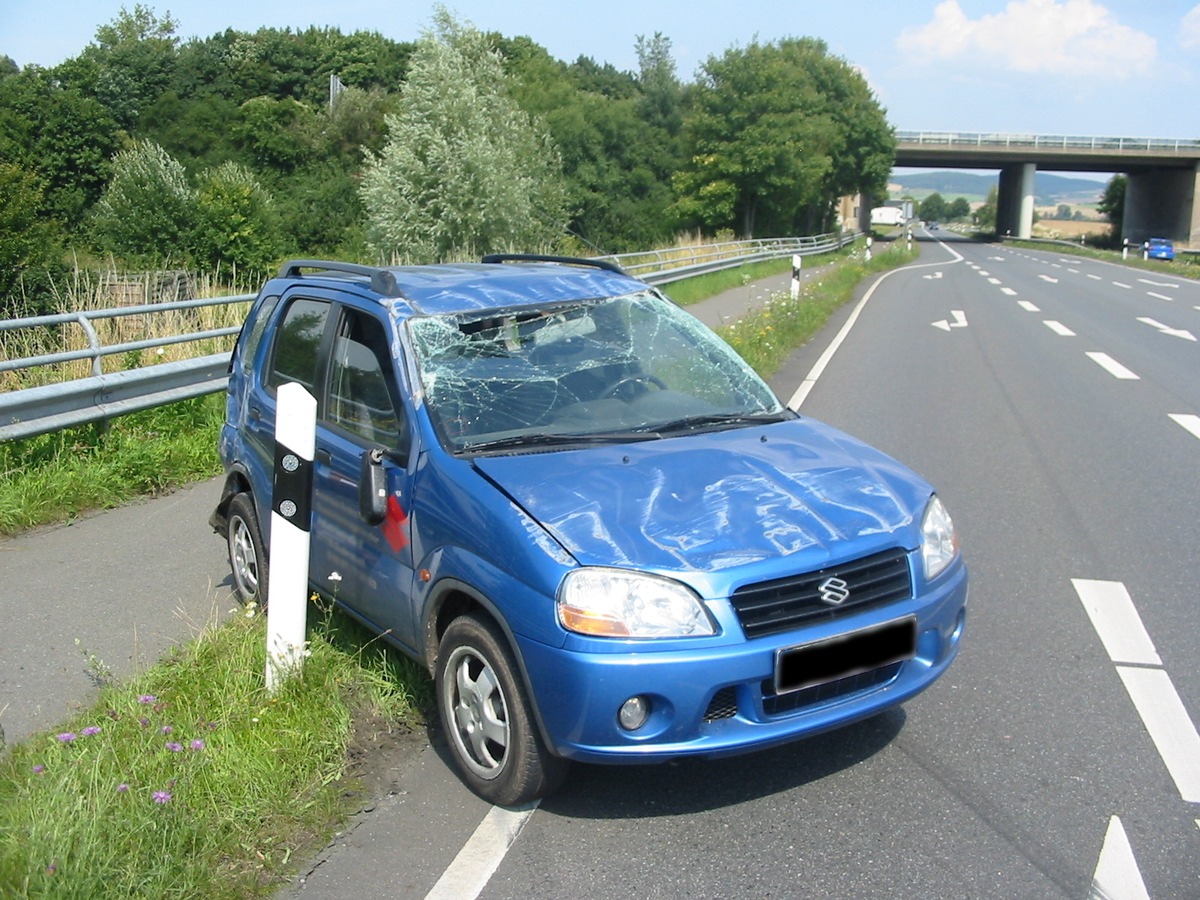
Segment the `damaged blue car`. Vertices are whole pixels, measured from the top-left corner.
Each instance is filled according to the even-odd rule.
[[[228,475],[212,524],[227,540],[235,590],[248,603],[269,599],[268,551],[277,388],[298,381],[317,399],[309,584],[431,671],[448,744],[464,782],[492,803],[518,806],[560,785],[571,762],[640,763],[759,750],[860,720],[909,699],[939,678],[958,652],[965,621],[967,574],[951,518],[930,485],[900,463],[829,426],[790,411],[722,340],[654,288],[602,261],[523,256],[491,256],[477,264],[376,268],[326,261],[291,261],[258,294],[234,351],[220,451]]]

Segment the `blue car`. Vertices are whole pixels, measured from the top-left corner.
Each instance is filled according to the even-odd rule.
[[[235,590],[246,603],[269,600],[269,536],[278,387],[297,381],[317,399],[309,585],[426,667],[434,678],[441,723],[464,783],[492,803],[518,806],[559,786],[571,762],[640,763],[759,750],[854,722],[901,703],[934,683],[956,657],[964,627],[968,577],[951,518],[930,485],[898,462],[825,424],[790,411],[726,343],[652,287],[604,262],[521,255],[486,257],[482,263],[378,269],[322,260],[289,262],[256,298],[233,354],[220,452],[228,475],[212,524],[227,540]]]
[[[1146,243],[1145,247],[1147,258],[1154,259],[1172,260],[1176,257],[1172,241],[1164,238],[1150,238]]]

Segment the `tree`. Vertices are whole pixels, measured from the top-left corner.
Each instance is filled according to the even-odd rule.
[[[382,257],[422,263],[472,257],[484,252],[545,247],[563,235],[566,223],[558,157],[544,132],[514,103],[500,57],[480,31],[457,23],[443,7],[435,15],[435,31],[424,35],[412,57],[409,75],[398,102],[398,112],[385,118],[390,136],[381,153],[368,158],[362,175],[361,196],[369,217],[371,246]]]
[[[925,221],[943,221],[947,219],[948,205],[940,193],[934,192],[924,199],[919,206],[918,216]]]
[[[958,197],[948,205],[946,213],[947,219],[951,221],[958,221],[967,218],[970,214],[971,210],[970,203],[963,197]]]
[[[1125,206],[1127,190],[1127,179],[1125,175],[1117,174],[1112,177],[1107,184],[1097,208],[1100,213],[1105,216],[1112,225],[1111,234],[1111,240],[1116,245],[1120,245],[1123,241],[1123,227]]]
[[[142,141],[117,154],[112,163],[112,178],[93,211],[93,232],[100,247],[129,259],[157,264],[171,259],[180,260],[186,256],[195,222],[195,196],[189,185],[182,165],[154,142]]]
[[[233,162],[228,162],[203,174],[196,192],[196,220],[191,242],[195,262],[208,268],[216,275],[226,271],[235,276],[245,276],[255,283],[279,262],[284,246],[271,196],[245,167]]]
[[[43,188],[37,176],[16,164],[0,161],[0,318],[10,318],[46,312],[47,274],[57,266],[57,231],[43,215]]]
[[[998,204],[998,186],[992,185],[984,205],[977,210],[975,215],[977,228],[985,232],[995,232]]]
[[[709,229],[735,228],[744,236],[779,234],[829,225],[838,196],[883,191],[894,159],[894,134],[861,75],[842,60],[828,55],[824,41],[788,38],[767,46],[756,42],[743,49],[730,49],[721,57],[708,57],[693,92],[693,107],[684,125],[687,161],[673,183],[680,198],[675,207],[681,224],[698,224]]]

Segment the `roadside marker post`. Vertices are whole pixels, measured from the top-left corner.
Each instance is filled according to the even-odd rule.
[[[792,260],[791,300],[798,299],[800,291],[800,276],[802,265],[802,257],[798,254],[794,254]]]
[[[301,384],[289,383],[279,386],[275,433],[275,463],[273,479],[270,548],[271,573],[267,598],[267,659],[265,676],[267,691],[273,694],[286,677],[299,672],[305,651],[313,469],[315,442],[316,400]]]

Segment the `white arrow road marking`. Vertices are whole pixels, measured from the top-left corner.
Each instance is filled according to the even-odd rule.
[[[962,328],[967,327],[964,310],[952,310],[951,314],[954,319],[952,323],[946,320],[940,320],[931,324],[935,327],[949,332],[953,328]]]
[[[459,900],[478,897],[506,855],[537,806],[536,802],[530,806],[515,810],[492,807],[470,838],[428,894],[425,900]]]
[[[1040,312],[1040,309],[1033,302],[1026,300],[1019,301],[1018,305],[1027,312]]]
[[[943,273],[940,271],[935,272],[937,273],[922,276],[928,280],[935,280],[943,278]]]
[[[1155,328],[1161,333],[1167,335],[1177,337],[1195,342],[1198,339],[1188,331],[1183,329],[1173,329],[1154,319],[1146,317],[1139,317],[1137,321]]]
[[[1112,816],[1106,833],[1089,895],[1089,900],[1149,900],[1149,896],[1125,831],[1119,817]]]
[[[1124,366],[1117,362],[1107,354],[1102,352],[1088,352],[1086,355],[1116,378],[1123,380],[1140,380],[1139,376],[1134,373]]]
[[[1041,273],[1038,277],[1043,280],[1049,283],[1058,283],[1058,279]]]
[[[1180,285],[1177,283],[1166,283],[1154,281],[1142,278],[1137,279],[1141,283],[1156,287],[1177,289]]]
[[[1043,323],[1058,335],[1066,337],[1077,336],[1073,331],[1058,321],[1051,320],[1047,320]]]
[[[1169,414],[1170,418],[1194,436],[1200,439],[1200,416],[1189,414]]]

